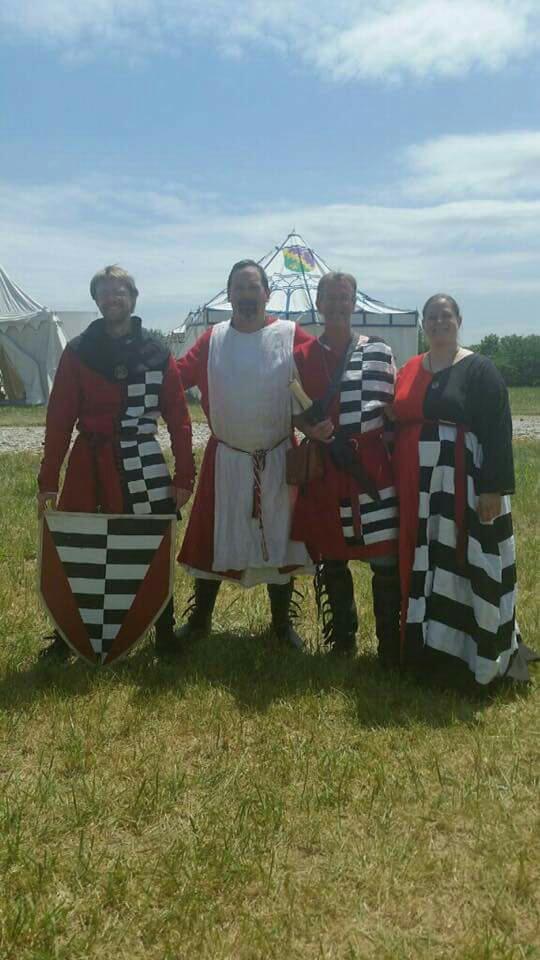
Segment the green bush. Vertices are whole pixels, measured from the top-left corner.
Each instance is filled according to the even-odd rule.
[[[525,336],[515,335],[500,337],[495,334],[490,334],[483,338],[480,344],[472,345],[470,349],[487,356],[494,362],[508,386],[540,386],[540,335],[529,335]]]

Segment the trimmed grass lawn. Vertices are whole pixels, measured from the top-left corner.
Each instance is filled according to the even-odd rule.
[[[361,618],[358,658],[349,663],[277,649],[266,628],[270,612],[263,587],[246,593],[227,585],[218,600],[213,633],[174,667],[154,662],[149,639],[115,669],[94,670],[80,662],[53,667],[37,666],[35,657],[48,624],[36,595],[35,455],[1,455],[2,512],[0,546],[0,738],[0,858],[3,882],[0,900],[0,955],[3,960],[181,960],[289,960],[364,960],[518,960],[540,956],[538,797],[539,786],[538,667],[530,688],[421,685],[383,673],[376,663],[367,569],[353,565]],[[514,502],[520,577],[520,625],[532,646],[540,646],[538,443],[516,443],[518,491]],[[305,583],[299,631],[315,645],[318,631],[311,583]],[[177,572],[176,607],[179,614],[191,593],[187,577]]]

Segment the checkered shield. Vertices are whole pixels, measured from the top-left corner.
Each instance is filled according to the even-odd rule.
[[[173,587],[176,517],[167,515],[135,516],[76,513],[49,511],[44,514],[41,526],[39,585],[41,597],[58,631],[69,646],[81,657],[92,664],[109,664],[126,654],[148,630],[159,616],[171,596]]]

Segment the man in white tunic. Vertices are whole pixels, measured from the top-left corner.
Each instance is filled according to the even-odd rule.
[[[269,287],[265,272],[255,261],[245,260],[233,265],[227,287],[233,317],[209,328],[178,363],[184,388],[198,386],[211,432],[190,519],[178,560],[195,578],[194,600],[186,623],[177,633],[178,639],[194,640],[208,631],[221,580],[235,581],[247,588],[265,582],[268,586],[274,631],[281,640],[298,645],[302,644],[289,622],[293,572],[311,572],[309,556],[303,544],[289,540],[294,493],[285,481],[285,453],[291,445],[292,409],[288,386],[295,373],[293,354],[295,346],[311,337],[291,322],[266,316]]]

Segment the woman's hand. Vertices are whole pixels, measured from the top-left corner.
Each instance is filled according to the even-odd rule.
[[[188,502],[192,495],[192,491],[180,488],[176,488],[176,506],[178,511]]]
[[[478,503],[477,510],[479,518],[482,523],[488,523],[494,520],[501,512],[501,502],[502,498],[500,494],[496,493],[481,493],[478,498]]]
[[[393,407],[393,404],[386,404],[383,408],[384,415],[388,420],[393,422],[396,418]]]
[[[334,426],[331,420],[327,418],[314,425],[305,423],[301,424],[301,429],[304,434],[311,439],[321,442],[326,443],[330,442],[334,432]]]
[[[50,509],[55,510],[57,505],[57,492],[38,492],[37,497],[37,510],[38,518],[41,518],[46,509]]]

